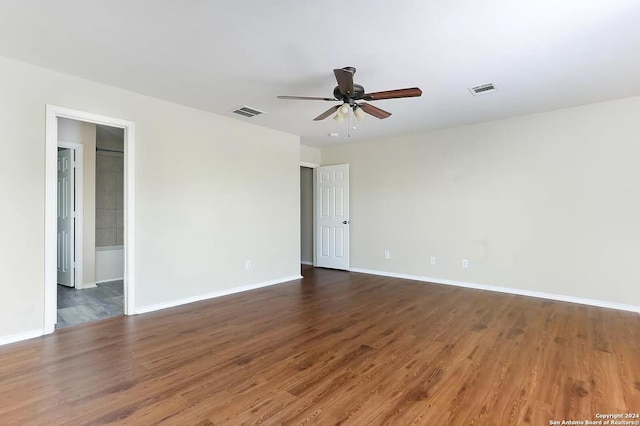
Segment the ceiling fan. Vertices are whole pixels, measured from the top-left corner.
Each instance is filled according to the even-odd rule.
[[[298,96],[277,96],[278,99],[311,100],[334,101],[341,101],[342,104],[334,106],[329,109],[315,118],[314,121],[319,121],[324,119],[336,112],[335,120],[342,121],[348,116],[350,110],[352,109],[355,117],[359,120],[363,118],[365,113],[380,119],[384,119],[389,117],[391,113],[364,102],[359,103],[355,101],[371,101],[387,99],[411,97],[419,97],[423,93],[418,87],[369,93],[365,93],[364,86],[353,83],[353,76],[357,70],[353,67],[345,67],[333,70],[338,84],[333,91],[333,98]]]

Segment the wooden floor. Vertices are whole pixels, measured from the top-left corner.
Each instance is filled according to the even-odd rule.
[[[106,424],[237,425],[243,424],[466,425],[548,425],[555,420],[596,420],[596,414],[640,413],[640,316],[636,314],[537,299],[330,270],[307,269],[303,280],[135,317],[122,317],[56,331],[53,335],[0,348],[0,425]]]

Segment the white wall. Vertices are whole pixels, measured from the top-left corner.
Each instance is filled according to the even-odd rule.
[[[44,301],[44,170],[45,104],[51,104],[133,121],[136,126],[136,305],[142,307],[268,281],[299,275],[300,244],[299,215],[299,174],[300,152],[298,136],[279,132],[6,59],[0,59],[0,146],[7,159],[0,171],[3,184],[2,200],[11,200],[12,208],[0,208],[0,220],[4,225],[3,242],[0,246],[0,268],[3,272],[0,305],[0,340],[42,329]],[[247,272],[244,268],[244,260],[252,260],[253,268]]]
[[[640,270],[637,266],[640,255],[640,127],[640,96],[614,101],[368,143],[322,148],[323,165],[350,163],[351,176],[351,263],[353,267],[536,291],[640,306]],[[470,268],[461,269],[461,258],[469,258]],[[429,265],[430,255],[438,257],[436,266]],[[391,259],[385,260],[382,253],[390,249]]]
[[[300,161],[307,164],[307,166],[312,164],[315,165],[321,165],[321,152],[320,148],[303,145],[300,145]]]
[[[95,199],[96,151],[96,124],[62,118],[58,118],[58,140],[75,143],[83,145],[83,223],[83,259],[82,284],[80,288],[95,286],[95,220],[96,216],[95,205]]]

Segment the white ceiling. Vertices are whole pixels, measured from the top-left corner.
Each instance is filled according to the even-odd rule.
[[[333,0],[313,1],[291,0],[0,0],[0,55],[212,112],[301,135],[303,144],[316,145],[364,140],[423,130],[455,126],[640,94],[640,0],[403,0]],[[355,80],[369,92],[417,86],[423,90],[423,97],[375,101],[375,105],[394,114],[384,121],[368,116],[347,139],[347,126],[328,119],[319,123],[311,120],[333,104],[329,102],[278,100],[275,95],[331,96],[335,81],[331,69],[355,65]],[[243,104],[268,112],[250,120],[230,114],[230,110]],[[492,82],[499,88],[495,93],[473,97],[466,88]],[[339,132],[340,138],[328,138],[330,132]]]

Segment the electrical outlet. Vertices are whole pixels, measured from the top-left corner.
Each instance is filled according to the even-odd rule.
[[[251,262],[250,260],[246,260],[245,263],[245,268],[246,270],[250,270],[252,266]]]
[[[462,264],[462,268],[467,268],[469,267],[469,263],[467,259],[462,259],[461,266]]]
[[[436,257],[432,257],[434,256],[430,257],[430,263],[431,265],[435,265],[436,263]]]
[[[386,259],[390,259],[390,253],[387,249],[384,253],[384,258]]]

